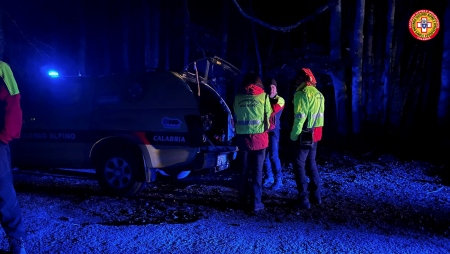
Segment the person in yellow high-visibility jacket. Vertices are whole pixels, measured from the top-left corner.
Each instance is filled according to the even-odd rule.
[[[322,128],[324,124],[324,113],[325,107],[323,94],[316,88],[317,81],[309,68],[303,68],[296,74],[296,84],[298,86],[294,95],[294,122],[290,135],[290,139],[295,142],[296,149],[293,169],[297,187],[299,203],[298,207],[302,209],[309,209],[311,203],[316,204],[321,204],[320,179],[316,163],[317,142],[321,140],[322,136]],[[306,145],[302,143],[301,133],[306,128],[312,128],[313,131],[312,142]],[[310,178],[308,183],[307,173]]]
[[[261,79],[257,74],[251,72],[246,74],[243,79],[243,84],[242,91],[235,96],[233,106],[235,118],[236,141],[243,160],[243,169],[240,182],[239,191],[239,198],[242,205],[247,206],[248,198],[251,206],[254,212],[264,209],[264,205],[261,200],[262,192],[262,172],[265,155],[265,151],[268,146],[268,130],[270,126],[269,120],[272,110],[268,96],[264,91]],[[252,179],[250,186],[248,179]]]

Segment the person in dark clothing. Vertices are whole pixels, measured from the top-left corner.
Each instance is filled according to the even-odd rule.
[[[13,178],[11,164],[11,158],[9,144],[13,139],[19,138],[22,126],[22,111],[20,105],[20,96],[18,87],[9,65],[4,62],[0,61],[0,74],[1,78],[0,91],[0,101],[1,107],[0,123],[1,127],[0,134],[0,222],[5,232],[9,239],[10,249],[11,253],[26,253],[23,242],[26,235],[25,228],[22,220],[21,209],[18,202],[13,184]]]
[[[266,156],[264,165],[266,177],[263,186],[268,187],[273,190],[277,190],[281,188],[282,184],[282,168],[279,156],[280,127],[280,118],[285,105],[285,101],[282,97],[278,95],[277,90],[277,82],[271,78],[267,80],[266,85],[269,94],[270,102],[272,109],[272,113],[270,117],[269,140],[269,145],[266,151]]]
[[[302,209],[309,209],[311,203],[316,204],[321,204],[320,179],[316,163],[317,142],[321,140],[322,136],[322,128],[324,124],[324,98],[322,94],[316,87],[316,80],[309,68],[303,68],[296,74],[296,83],[298,86],[294,95],[294,121],[292,130],[289,138],[296,143],[296,154],[293,169],[298,192],[298,196],[299,202],[298,207]],[[312,128],[313,132],[312,143],[307,145],[302,144],[301,132],[307,128]],[[307,173],[309,177],[308,182]]]
[[[239,195],[239,199],[245,206],[249,196],[253,211],[259,211],[265,208],[261,200],[262,192],[262,174],[263,164],[265,157],[265,151],[268,146],[268,135],[267,131],[270,126],[269,122],[269,118],[272,112],[268,96],[265,92],[260,77],[254,73],[250,73],[244,75],[242,91],[235,96],[233,105],[235,117],[236,141],[243,160],[243,170],[240,178]],[[252,181],[249,185],[249,177]]]

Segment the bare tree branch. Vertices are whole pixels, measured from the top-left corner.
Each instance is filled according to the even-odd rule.
[[[187,7],[188,3],[188,0],[184,0],[184,7],[186,11],[187,15],[187,20],[190,20],[190,16],[188,6]]]
[[[16,21],[10,16],[8,12],[4,11],[4,12],[10,19],[14,24],[20,33],[27,42],[35,49],[38,54],[44,57],[51,58],[50,56],[41,50],[36,47],[28,38],[20,28]],[[42,44],[44,44],[43,42]]]
[[[311,15],[303,19],[292,25],[286,26],[274,26],[266,23],[256,18],[251,16],[244,12],[244,10],[238,5],[237,0],[233,0],[234,3],[240,12],[244,17],[269,29],[278,31],[287,32],[297,27],[303,23],[304,23],[313,19],[319,14],[320,14],[325,11],[329,8],[329,5],[325,5],[319,8]]]

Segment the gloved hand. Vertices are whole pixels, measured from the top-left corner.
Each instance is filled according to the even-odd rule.
[[[290,136],[290,140],[293,141],[297,141],[298,140],[298,136],[300,135],[296,135],[296,134],[291,132]]]

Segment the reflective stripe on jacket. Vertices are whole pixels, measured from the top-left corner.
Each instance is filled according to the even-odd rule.
[[[233,105],[235,114],[236,115],[235,124],[236,134],[253,134],[262,133],[268,129],[270,125],[269,120],[272,111],[269,99],[266,93],[262,93],[257,95],[247,94],[240,94],[236,95],[235,100]]]
[[[306,86],[300,85],[295,94],[294,95],[294,122],[290,137],[293,141],[297,140],[303,128],[306,118],[308,120],[306,128],[318,127],[322,127],[324,124],[324,109],[325,111],[324,97],[320,91],[313,86]]]

